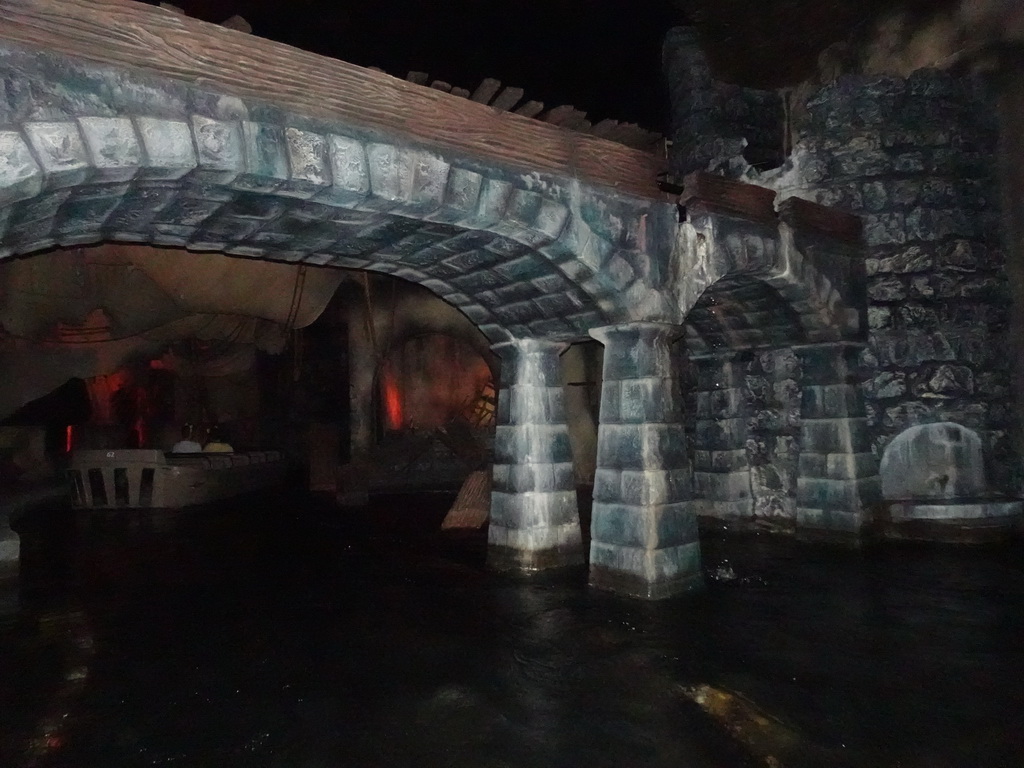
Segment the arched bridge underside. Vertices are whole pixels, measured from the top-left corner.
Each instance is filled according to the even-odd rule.
[[[658,161],[650,155],[368,71],[136,3],[107,0],[0,0],[0,258],[103,240],[144,242],[272,260],[377,271],[421,284],[458,308],[483,330],[503,360],[489,540],[495,565],[531,569],[581,561],[579,523],[557,357],[566,342],[596,336],[606,347],[591,558],[593,582],[647,597],[673,593],[700,582],[693,501],[670,347],[683,334],[694,352],[795,343],[839,343],[859,329],[849,227],[810,203],[774,208],[772,192],[697,177],[684,197],[685,215],[657,188]]]

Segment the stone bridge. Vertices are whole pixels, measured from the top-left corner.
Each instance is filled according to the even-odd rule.
[[[695,510],[672,343],[683,336],[691,354],[801,344],[829,359],[819,369],[832,372],[807,414],[832,423],[859,414],[842,360],[861,326],[855,263],[856,225],[820,207],[792,199],[775,211],[773,192],[695,176],[681,199],[662,193],[656,182],[659,164],[652,155],[338,62],[140,4],[98,0],[0,0],[0,258],[106,240],[150,243],[252,258],[376,271],[421,284],[463,312],[490,339],[503,362],[489,541],[495,566],[529,570],[583,561],[572,465],[558,370],[558,354],[568,343],[594,336],[606,345],[590,564],[594,584],[645,596],[672,594],[701,582]],[[844,487],[817,492],[804,506],[820,512],[822,492],[848,507],[861,501]],[[819,454],[859,454],[859,446],[829,432]]]

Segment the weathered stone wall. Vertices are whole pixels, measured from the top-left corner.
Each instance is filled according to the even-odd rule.
[[[719,519],[728,528],[792,530],[797,516],[797,476],[800,440],[801,410],[801,368],[799,358],[789,349],[731,352],[693,359],[694,386],[687,405],[694,413],[692,430],[688,430],[692,447],[695,493],[699,515]]]
[[[989,480],[995,490],[1010,491],[1016,486],[1017,462],[1010,447],[1012,413],[1009,407],[1011,358],[1004,343],[1009,300],[1000,235],[995,162],[997,135],[993,98],[981,82],[923,69],[906,78],[842,77],[810,98],[794,155],[799,194],[861,215],[865,225],[869,345],[862,356],[873,448],[878,456],[902,430],[919,423],[952,421],[978,431],[985,445]]]
[[[777,167],[783,160],[784,111],[782,98],[778,92],[747,88],[714,80],[694,28],[678,27],[668,31],[663,48],[663,63],[672,104],[671,147],[669,158],[669,174],[678,180],[691,171],[706,170],[735,177],[741,174],[747,163],[759,169]]]

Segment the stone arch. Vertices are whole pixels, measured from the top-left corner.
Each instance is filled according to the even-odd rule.
[[[494,344],[512,338],[585,338],[589,329],[629,312],[625,298],[651,292],[642,278],[640,250],[614,243],[587,217],[587,196],[553,189],[532,177],[520,177],[452,161],[431,150],[397,145],[369,137],[272,122],[197,114],[172,118],[121,114],[19,122],[0,130],[0,258],[64,246],[112,240],[158,244],[248,257],[377,271],[418,283],[461,310]],[[626,241],[629,232],[613,234]]]
[[[687,326],[688,347],[698,355],[721,349],[723,340],[732,339],[731,347],[740,349],[836,341],[856,335],[860,329],[859,313],[848,305],[848,263],[844,264],[830,277],[818,264],[821,254],[815,249],[816,260],[801,247],[795,229],[784,220],[767,222],[717,215],[701,209],[691,212],[679,231],[684,263],[679,288],[679,304]],[[728,305],[731,311],[715,312],[715,305]]]
[[[856,341],[862,330],[857,298],[855,237],[843,229],[816,229],[824,214],[803,201],[773,208],[774,193],[759,192],[761,199],[740,211],[716,201],[691,200],[680,234],[683,269],[678,290],[697,387],[693,397],[694,492],[700,512],[736,528],[761,527],[845,536],[858,534],[866,516],[864,509],[877,495],[877,463],[869,451],[863,401],[852,360],[859,348]]]

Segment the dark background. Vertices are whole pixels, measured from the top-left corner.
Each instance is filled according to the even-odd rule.
[[[896,5],[889,0],[515,0],[349,0],[177,0],[188,15],[217,24],[238,13],[254,27],[254,34],[364,66],[376,66],[400,78],[413,69],[471,91],[485,76],[526,89],[526,98],[542,101],[548,108],[568,103],[588,112],[592,123],[607,118],[636,123],[655,130],[665,130],[668,111],[660,64],[661,43],[666,30],[677,24],[697,24],[718,78],[740,84],[768,88],[795,84],[812,73],[817,55],[828,44],[851,37],[867,36],[877,15],[901,8],[922,17],[951,3],[940,0],[914,0]]]

